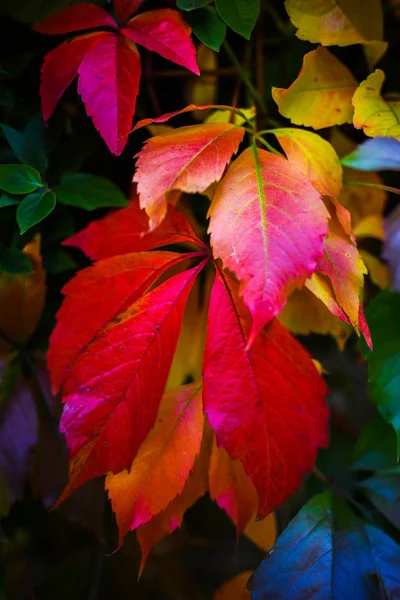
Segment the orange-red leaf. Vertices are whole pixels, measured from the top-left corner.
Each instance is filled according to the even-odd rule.
[[[314,463],[318,447],[326,445],[328,412],[325,402],[326,386],[307,353],[289,332],[275,319],[256,338],[250,349],[246,349],[250,321],[248,313],[238,295],[238,283],[226,275],[218,272],[212,293],[209,314],[209,323],[203,369],[203,393],[204,409],[215,432],[219,446],[225,448],[232,458],[241,460],[247,475],[252,479],[259,496],[258,516],[263,517],[287,500],[288,496],[297,489],[305,472],[310,471]]]
[[[166,393],[161,402],[155,424],[140,448],[129,471],[124,471],[114,475],[109,473],[106,480],[106,487],[117,521],[121,544],[126,533],[149,521],[156,515],[167,508],[168,504],[179,494],[181,494],[196,457],[199,453],[203,434],[204,420],[201,397],[201,385],[197,383],[177,388]]]
[[[79,247],[85,254],[93,260],[102,259],[121,254],[136,252],[141,252],[177,243],[195,244],[204,247],[203,243],[199,240],[188,222],[181,213],[170,209],[163,223],[152,232],[148,232],[149,227],[148,218],[144,210],[141,210],[138,201],[134,198],[129,207],[111,213],[101,220],[92,222],[86,229],[64,241],[64,245]]]
[[[111,27],[116,28],[116,24],[112,17],[102,8],[96,5],[82,2],[77,5],[67,7],[51,15],[33,27],[35,31],[46,34],[57,35],[102,27]]]
[[[253,320],[253,326],[249,344],[253,341],[258,332],[283,308],[287,297],[295,287],[300,287],[314,270],[323,252],[323,238],[328,232],[328,214],[319,194],[307,179],[287,160],[263,150],[246,149],[233,163],[217,188],[209,211],[211,240],[215,256],[222,258],[224,266],[234,272],[241,282],[240,292],[250,310]]]
[[[214,182],[220,179],[231,156],[236,152],[245,132],[244,128],[227,123],[221,124],[205,124],[179,128],[175,130],[149,139],[145,146],[137,156],[137,168],[135,173],[134,180],[137,184],[141,207],[145,209],[150,218],[150,228],[153,229],[162,222],[166,214],[167,208],[166,193],[173,189],[177,189],[190,193],[203,192]]]
[[[119,23],[121,24],[125,21],[131,16],[139,10],[144,0],[114,0],[113,5],[115,13]]]

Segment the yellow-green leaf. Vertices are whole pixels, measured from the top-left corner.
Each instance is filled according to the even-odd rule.
[[[353,124],[358,129],[363,129],[365,134],[370,137],[382,136],[393,137],[400,139],[400,101],[386,101],[381,94],[381,89],[386,76],[382,70],[378,69],[361,83],[355,93],[352,101],[354,108],[354,113]]]

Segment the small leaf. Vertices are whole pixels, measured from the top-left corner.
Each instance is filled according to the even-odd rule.
[[[5,207],[16,205],[18,205],[21,199],[14,196],[10,195],[5,192],[2,192],[0,198],[0,208]]]
[[[386,101],[381,95],[381,88],[385,79],[385,73],[378,68],[374,73],[370,74],[367,79],[361,83],[354,94],[352,101],[354,108],[354,114],[353,123],[355,128],[359,129],[363,129],[365,134],[370,137],[375,137],[380,136],[400,138],[400,101]]]
[[[48,160],[46,154],[34,144],[31,141],[25,134],[5,125],[2,125],[3,132],[13,152],[22,163],[29,165],[35,168],[40,172],[45,171],[48,166]]]
[[[396,436],[392,427],[377,413],[374,418],[368,423],[359,436],[354,447],[353,462],[352,469],[375,470],[390,468],[396,466]]]
[[[296,80],[286,89],[272,87],[272,93],[273,99],[277,104],[280,113],[297,125],[302,125],[318,129],[351,122],[353,114],[353,108],[351,102],[352,97],[357,87],[357,82],[347,67],[343,64],[326,49],[321,46],[304,56],[302,68]]]
[[[192,28],[194,34],[198,37],[200,41],[208,47],[218,52],[226,36],[226,26],[220,18],[214,7],[210,6],[207,6],[201,9],[191,12],[187,15],[187,20]]]
[[[380,137],[375,137],[377,138],[368,140],[363,143],[354,151],[341,159],[341,164],[348,167],[364,171],[385,170],[389,170],[400,171],[400,141],[394,138]]]
[[[35,191],[41,184],[41,177],[37,170],[27,165],[22,165],[2,164],[0,167],[0,189],[12,194],[25,194]]]
[[[53,189],[58,201],[62,204],[79,207],[88,210],[93,210],[101,207],[124,206],[128,205],[126,198],[118,187],[108,179],[81,172],[81,173],[68,174],[63,176],[59,185]]]
[[[37,192],[34,192],[26,196],[20,203],[17,209],[16,216],[21,235],[27,231],[28,229],[41,221],[53,211],[56,205],[56,198],[53,192],[49,191],[46,192],[41,191]]]
[[[251,600],[251,592],[247,590],[247,584],[254,571],[246,571],[241,573],[219,587],[214,594],[213,600]]]
[[[0,266],[2,270],[8,273],[13,274],[29,274],[33,272],[32,264],[28,257],[20,250],[16,248],[6,248],[0,251]]]
[[[249,40],[252,31],[257,21],[260,9],[260,0],[216,0],[216,7],[219,14],[223,21],[234,31]]]
[[[190,11],[203,7],[207,4],[209,0],[176,0],[177,6],[180,10]]]

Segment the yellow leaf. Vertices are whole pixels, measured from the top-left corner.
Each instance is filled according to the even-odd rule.
[[[190,80],[190,91],[187,103],[201,106],[215,103],[217,99],[217,90],[218,76],[212,72],[218,68],[218,62],[217,53],[201,43],[197,50],[197,63],[201,73],[200,77],[197,77]],[[193,111],[192,116],[197,121],[203,121],[209,111]]]
[[[40,254],[40,240],[38,236],[33,241],[26,245],[23,251],[30,258],[34,269],[33,273],[25,275],[13,275],[3,272],[0,276],[0,332],[4,333],[6,337],[20,346],[24,345],[36,330],[44,306],[46,290],[45,279],[45,272],[42,266],[42,260]],[[9,345],[0,337],[0,354],[7,353],[10,349]]]
[[[382,216],[378,215],[370,215],[360,220],[353,230],[354,234],[357,238],[368,238],[366,237],[377,239],[382,241],[384,238],[384,220]]]
[[[388,48],[388,42],[384,41],[367,41],[362,44],[363,49],[367,62],[369,69],[372,70],[386,52]]]
[[[365,134],[370,137],[382,136],[393,137],[400,139],[400,101],[386,101],[381,95],[381,89],[386,76],[382,70],[378,69],[360,84],[353,97],[354,114],[353,123],[357,129],[363,129]]]
[[[217,589],[214,595],[214,600],[251,600],[251,592],[247,590],[247,584],[249,579],[253,573],[253,571],[245,571],[227,582]]]
[[[360,43],[369,40],[381,40],[383,35],[383,18],[381,0],[286,0],[285,7],[293,24],[298,28],[296,35],[303,40],[307,40],[313,43],[320,43],[325,46],[334,45],[345,46]]]
[[[245,122],[253,120],[256,116],[256,111],[254,106],[250,108],[241,108],[239,109],[244,116],[245,120],[241,115],[234,113],[232,118],[232,112],[228,110],[217,110],[213,112],[205,119],[205,123],[226,123],[233,122],[235,125],[240,126],[244,124]]]
[[[244,530],[244,534],[254,542],[259,548],[265,552],[268,552],[273,546],[278,535],[278,528],[275,513],[272,513],[262,520],[256,520],[256,515],[255,514]]]
[[[385,289],[389,286],[390,282],[390,276],[389,271],[387,267],[382,261],[365,250],[361,250],[360,253],[365,264],[368,270],[369,277],[374,284],[381,289]]]
[[[322,194],[337,198],[340,193],[342,185],[342,169],[337,155],[331,144],[318,135],[302,129],[287,128],[273,130],[289,161],[293,163],[300,171],[306,175],[317,190]]]
[[[272,96],[278,106],[279,112],[297,125],[302,125],[316,129],[347,123],[351,123],[353,114],[351,100],[357,87],[357,82],[349,70],[326,49],[321,46],[306,54],[303,60],[302,68],[297,78],[288,89],[278,88],[272,88]]]

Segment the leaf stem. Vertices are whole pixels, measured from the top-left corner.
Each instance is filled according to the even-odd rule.
[[[388,186],[381,184],[377,184],[365,182],[358,181],[344,180],[343,183],[345,185],[352,185],[368,187],[374,188],[400,195],[400,189],[392,187],[393,186]]]
[[[264,115],[267,113],[267,108],[265,103],[262,97],[258,92],[245,71],[233,50],[227,41],[225,40],[223,44],[225,51],[247,88],[250,95],[255,102],[259,107]]]

